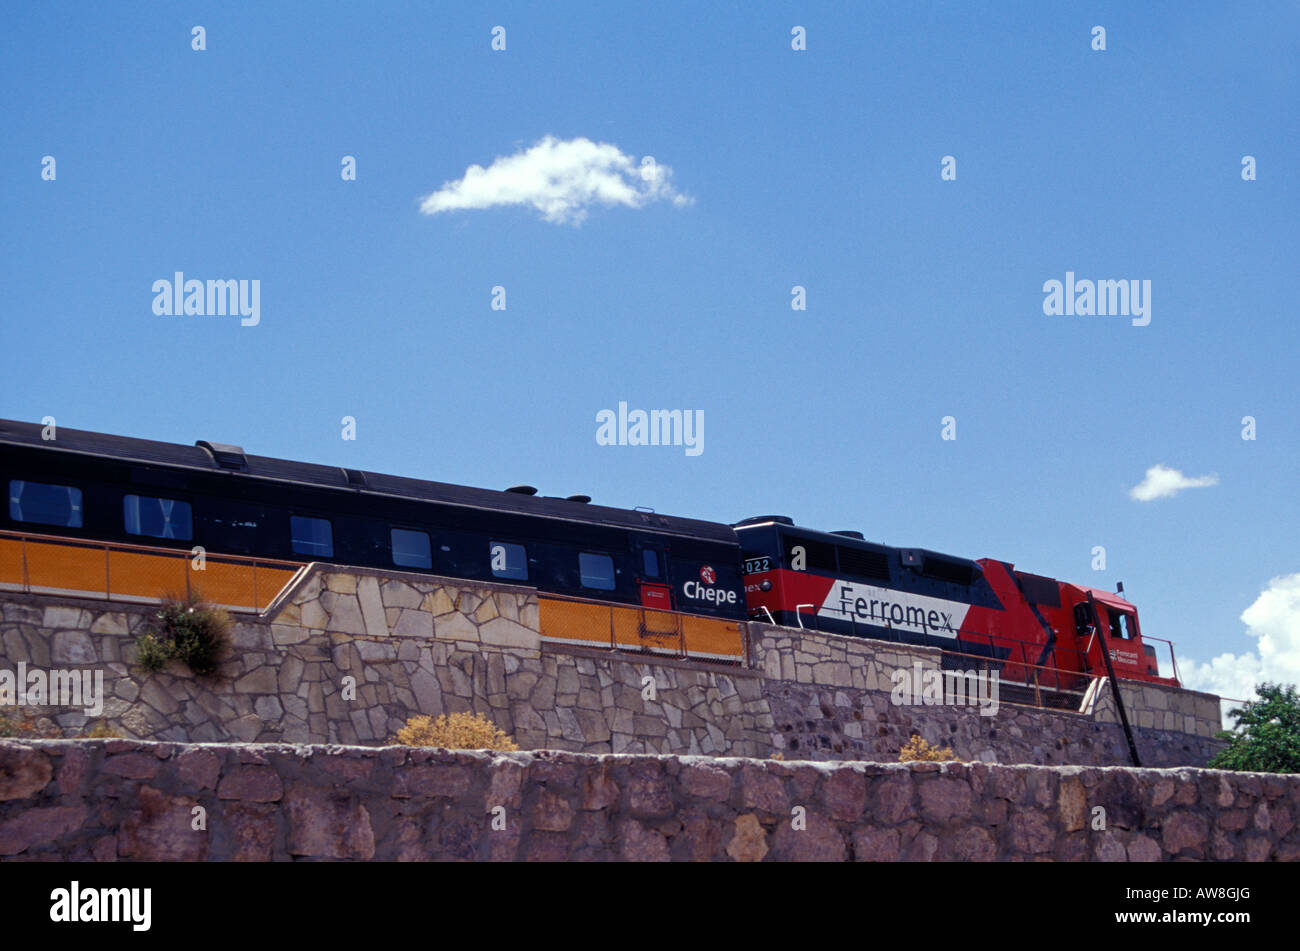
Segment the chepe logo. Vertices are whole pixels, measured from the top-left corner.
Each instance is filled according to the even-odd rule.
[[[703,601],[719,606],[737,604],[737,592],[715,586],[717,579],[715,570],[710,565],[702,565],[699,572],[700,582],[688,579],[683,586],[683,593],[686,598]]]

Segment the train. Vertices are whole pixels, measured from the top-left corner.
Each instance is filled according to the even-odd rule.
[[[760,516],[727,523],[598,505],[585,495],[541,496],[529,485],[492,490],[253,455],[237,445],[201,440],[190,446],[0,419],[0,480],[8,496],[0,517],[0,587],[32,586],[29,549],[84,542],[129,551],[189,553],[201,549],[212,560],[273,559],[285,581],[296,567],[316,561],[528,587],[545,597],[557,640],[654,649],[674,630],[681,637],[666,649],[707,660],[736,659],[736,631],[750,621],[940,648],[945,666],[997,668],[1005,681],[1074,691],[1101,675],[1181,687],[1176,676],[1161,676],[1154,645],[1142,636],[1137,607],[1119,594],[1017,570],[1010,562],[873,543],[859,531],[820,531],[798,525],[788,516]],[[96,589],[99,584],[65,578],[45,583],[45,591]],[[580,630],[593,609],[602,611],[594,635]],[[131,562],[102,569],[123,583]],[[72,556],[52,550],[46,554],[65,572]],[[667,628],[656,618],[676,618]]]

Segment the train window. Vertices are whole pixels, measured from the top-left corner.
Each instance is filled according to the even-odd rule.
[[[522,545],[492,541],[490,545],[491,569],[494,576],[514,580],[527,580],[528,576],[526,551]]]
[[[393,528],[391,532],[391,541],[392,559],[395,565],[428,569],[432,568],[430,537],[427,533],[421,531]]]
[[[325,519],[297,516],[290,516],[292,548],[295,553],[325,557],[333,557],[332,530],[331,523]]]
[[[659,560],[658,553],[651,549],[643,549],[643,572],[647,578],[659,578],[661,575],[659,565]]]
[[[66,527],[82,527],[82,493],[80,489],[69,486],[46,484],[12,479],[9,483],[9,516],[13,521],[38,523]]]
[[[1125,612],[1110,611],[1110,628],[1112,637],[1124,639],[1132,639],[1134,635],[1133,617]]]
[[[608,555],[579,552],[579,560],[581,583],[583,587],[601,590],[615,590],[615,572],[613,559]]]
[[[188,540],[192,538],[192,511],[189,502],[162,498],[125,495],[124,500],[124,521],[126,533],[151,537]]]

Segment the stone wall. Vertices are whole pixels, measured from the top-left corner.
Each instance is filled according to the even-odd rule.
[[[174,741],[377,743],[387,740],[412,714],[469,711],[487,714],[525,749],[558,749],[594,753],[669,753],[895,761],[913,732],[967,760],[1106,765],[1130,761],[1106,684],[1091,712],[1081,714],[1002,704],[994,717],[970,707],[893,705],[890,696],[892,670],[938,666],[938,651],[762,625],[749,624],[751,669],[551,646],[540,637],[535,589],[317,564],[310,567],[262,616],[237,615],[233,646],[216,679],[197,679],[176,661],[155,675],[136,666],[135,637],[149,627],[151,607],[0,593],[0,671],[19,665],[103,671],[106,702],[99,718],[66,708],[35,708],[39,728],[50,735],[75,735],[99,721],[133,738]],[[1215,697],[1150,686],[1124,685],[1131,721],[1147,724],[1138,741],[1144,765],[1204,765],[1222,744],[1211,737],[1219,716]]]
[[[764,756],[772,751],[772,721],[757,672],[663,659],[655,662],[597,651],[542,647],[535,589],[353,568],[342,570],[316,564],[259,617],[237,614],[232,647],[217,679],[198,679],[176,660],[155,675],[137,667],[135,639],[153,620],[149,606],[1,594],[0,669],[74,667],[104,671],[104,721],[132,737],[154,740],[361,743],[387,740],[413,714],[473,711],[487,715],[523,748],[549,748],[605,752],[673,752]],[[96,718],[65,709],[42,708],[34,711],[50,735],[76,735]],[[653,697],[645,690],[646,677],[653,678]]]
[[[505,754],[427,749],[224,744],[194,745],[117,740],[0,740],[0,858],[11,860],[136,861],[269,860],[414,860],[991,861],[995,860],[1150,861],[1185,859],[1294,861],[1300,857],[1300,776],[1210,771],[943,764],[810,763],[675,756],[587,755],[547,751]]]
[[[894,671],[909,671],[918,663],[924,671],[940,669],[939,649],[851,638],[766,625],[749,624],[754,662],[768,677],[766,694],[775,723],[774,746],[788,756],[817,759],[897,759],[898,751],[915,732],[934,745],[951,748],[960,759],[1015,763],[1108,765],[1131,763],[1109,682],[1103,682],[1088,714],[1000,703],[994,716],[981,716],[976,707],[894,705],[891,699]],[[1217,696],[1155,685],[1120,682],[1126,709],[1143,766],[1205,765],[1225,744],[1213,737],[1220,728]]]

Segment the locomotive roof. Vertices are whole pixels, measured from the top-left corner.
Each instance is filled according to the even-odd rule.
[[[926,557],[966,566],[978,571],[983,571],[976,560],[927,549],[891,545],[837,532],[830,532],[794,524],[793,520],[778,516],[763,516],[734,523],[733,527],[739,532],[747,529],[775,527],[788,534],[797,533],[825,543],[850,548],[895,551],[914,551]]]
[[[23,446],[50,452],[63,452],[151,465],[274,480],[289,483],[439,503],[677,535],[736,544],[736,536],[730,527],[720,523],[560,499],[443,483],[364,471],[364,489],[348,478],[359,470],[245,454],[240,472],[219,464],[216,458],[225,449],[237,449],[210,443],[215,453],[199,445],[190,446],[58,427],[56,441],[42,440],[40,424],[0,419],[0,445]]]

